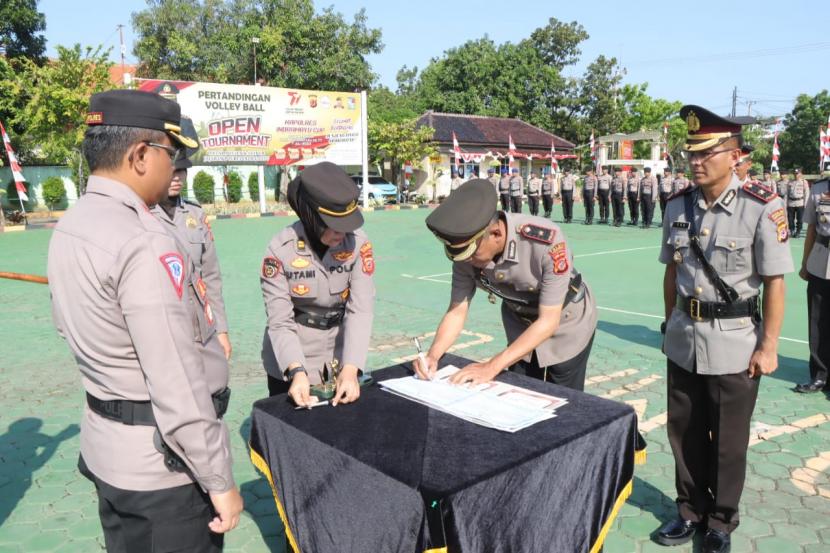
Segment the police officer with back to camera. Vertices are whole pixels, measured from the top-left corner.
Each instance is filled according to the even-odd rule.
[[[502,210],[509,211],[511,207],[510,200],[510,179],[509,168],[503,167],[501,174],[502,174],[499,185],[499,194]]]
[[[550,219],[552,211],[553,203],[554,175],[552,171],[549,171],[542,180],[541,191],[542,202],[544,210],[544,216],[546,219]]]
[[[228,334],[228,325],[222,291],[222,278],[212,231],[206,215],[199,204],[182,197],[181,192],[187,181],[187,170],[193,165],[189,158],[198,150],[189,148],[186,152],[187,156],[175,161],[173,175],[166,197],[151,208],[151,212],[164,224],[167,230],[189,254],[201,281],[198,286],[205,288],[210,302],[210,308],[207,313],[212,319],[216,330],[216,336],[224,351],[226,358],[230,359],[232,348]],[[198,137],[192,123],[189,119],[182,118],[182,130],[184,135],[198,143]]]
[[[562,201],[563,214],[565,223],[569,223],[572,221],[573,211],[573,195],[576,182],[576,177],[572,175],[569,169],[565,168],[564,170],[564,174],[560,182],[560,194]]]
[[[603,166],[601,168],[601,173],[597,178],[597,190],[599,207],[600,219],[600,224],[608,224],[609,214],[609,202],[612,177],[607,173],[607,167]]]
[[[796,391],[803,393],[813,393],[828,389],[828,378],[830,371],[830,178],[825,177],[812,185],[807,195],[805,213],[805,220],[807,227],[802,265],[799,274],[807,283],[808,316],[809,322],[808,333],[810,356],[809,366],[810,372],[810,381],[796,385]]]
[[[627,195],[630,217],[629,225],[637,226],[639,218],[640,202],[640,179],[635,168],[631,168],[627,182]]]
[[[509,181],[510,206],[513,213],[521,213],[523,202],[523,195],[524,181],[519,172],[519,168],[513,168],[511,171],[511,177]]]
[[[612,177],[611,186],[611,200],[614,226],[619,227],[622,225],[624,218],[624,210],[627,181],[623,172],[615,170]]]
[[[540,179],[537,172],[533,170],[531,177],[528,181],[527,191],[530,215],[538,216],[539,210],[539,197],[542,185],[542,179]]]
[[[478,383],[490,381],[504,370],[511,370],[579,390],[584,388],[585,371],[597,322],[597,311],[592,292],[573,265],[573,255],[561,230],[553,222],[537,217],[497,211],[497,198],[487,181],[474,179],[464,185],[427,217],[426,225],[444,245],[445,254],[452,262],[452,285],[450,306],[439,325],[433,342],[426,356],[428,367],[421,366],[417,360],[413,366],[420,377],[427,378],[434,374],[439,360],[462,332],[477,287],[487,294],[492,304],[502,299],[501,312],[509,346],[486,362],[470,364],[450,378],[453,383]]]
[[[794,169],[795,179],[790,182],[787,187],[787,207],[790,232],[794,238],[799,238],[803,223],[805,199],[809,191],[807,181],[803,178],[800,168]]]
[[[645,176],[640,180],[639,189],[639,195],[641,204],[643,219],[643,228],[650,228],[652,223],[654,212],[654,206],[658,193],[658,184],[656,178],[651,173],[651,167],[644,167]]]
[[[361,229],[363,218],[357,204],[359,189],[341,168],[331,162],[322,162],[305,169],[288,184],[287,199],[299,220],[277,233],[268,245],[261,267],[260,281],[266,309],[267,323],[263,339],[262,358],[268,377],[269,392],[272,396],[285,391],[298,406],[307,406],[314,402],[309,387],[321,382],[320,372],[338,371],[333,405],[356,401],[360,396],[359,375],[365,368],[372,326],[375,291],[373,276],[375,265],[372,243]],[[461,187],[449,196],[456,196]]]
[[[793,270],[786,219],[782,203],[775,193],[754,182],[741,183],[733,170],[741,155],[741,126],[698,106],[686,105],[679,111],[689,127],[685,146],[696,186],[669,200],[659,260],[666,265],[664,280],[665,326],[664,350],[668,367],[668,434],[676,466],[677,518],[662,526],[654,539],[664,545],[677,545],[689,541],[699,528],[707,527],[703,542],[703,553],[724,553],[730,550],[730,534],[739,524],[738,506],[744,484],[751,417],[756,401],[761,375],[772,373],[777,367],[777,347],[783,317],[785,292],[784,275]]]
[[[129,90],[113,90],[91,96],[83,151],[91,170],[86,192],[59,222],[49,244],[48,269],[54,321],[78,362],[87,399],[82,421],[79,469],[96,487],[105,542],[108,552],[186,551],[196,553],[222,551],[223,533],[236,527],[244,504],[232,476],[229,432],[222,418],[228,405],[228,365],[210,313],[213,299],[202,284],[187,250],[167,233],[165,226],[148,209],[166,196],[175,163],[185,148],[198,145],[180,133],[180,106],[155,94]]]
[[[594,172],[593,167],[589,167],[586,171],[586,175],[583,181],[583,187],[582,194],[585,211],[585,224],[589,225],[593,224],[594,210],[594,206],[598,182]]]
[[[659,200],[661,212],[661,220],[665,218],[665,208],[668,198],[674,193],[673,186],[673,180],[671,170],[668,166],[664,168],[664,172],[659,181]]]

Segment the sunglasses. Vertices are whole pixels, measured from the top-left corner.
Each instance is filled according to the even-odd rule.
[[[151,147],[159,148],[163,150],[167,153],[170,158],[171,162],[175,162],[180,160],[184,158],[184,149],[180,148],[176,148],[157,143],[150,141],[141,141],[145,144]]]

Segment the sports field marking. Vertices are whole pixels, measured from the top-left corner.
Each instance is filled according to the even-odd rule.
[[[605,375],[599,375],[585,379],[585,385],[591,385],[602,382],[605,382],[609,380],[630,376],[640,371],[636,369],[629,368],[624,370]]]
[[[830,499],[830,489],[824,488],[818,485],[817,481],[821,474],[830,469],[830,451],[826,451],[806,461],[805,467],[792,470],[790,479],[793,484],[803,492],[809,495],[818,495]]]
[[[584,254],[578,254],[573,256],[575,259],[580,258],[596,256],[629,252],[636,251],[654,249],[658,249],[663,247],[659,245],[657,246],[653,246],[630,248],[614,250],[609,250],[603,251]]]
[[[469,341],[455,344],[448,349],[450,353],[469,348],[475,346],[491,342],[495,338],[486,334],[462,330],[462,335],[473,337],[477,339]],[[402,363],[410,361],[417,358],[417,354],[412,354],[395,358],[392,361],[396,363]],[[393,347],[413,346],[412,341],[405,341],[397,342]],[[434,331],[418,337],[420,340],[432,337],[436,334]]]
[[[791,434],[802,430],[820,425],[830,420],[830,416],[820,413],[793,422],[785,425],[777,425],[763,426],[755,425],[753,432],[754,436],[750,436],[750,440],[749,445],[751,446],[782,435]]]
[[[627,384],[619,388],[610,391],[599,396],[600,397],[608,399],[614,398],[631,392],[639,390],[657,381],[662,379],[662,375],[654,374],[639,380],[635,383]]]

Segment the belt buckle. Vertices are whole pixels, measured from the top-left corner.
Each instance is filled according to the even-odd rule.
[[[690,316],[694,321],[701,322],[705,320],[700,316],[701,309],[701,304],[700,300],[696,298],[692,298],[689,303]]]

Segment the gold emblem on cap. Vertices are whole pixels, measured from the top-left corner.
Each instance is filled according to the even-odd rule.
[[[496,273],[496,279],[500,281],[505,279],[504,273],[498,272],[500,273]]]
[[[694,111],[690,111],[687,115],[686,121],[689,132],[695,132],[699,130],[701,125],[699,119]]]

